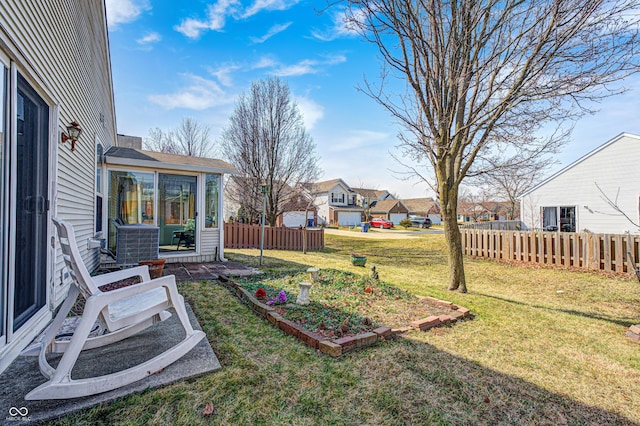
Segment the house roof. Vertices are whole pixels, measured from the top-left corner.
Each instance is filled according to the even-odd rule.
[[[186,170],[191,171],[232,174],[236,174],[235,168],[231,165],[222,160],[216,159],[170,154],[115,146],[110,148],[105,154],[107,163],[121,165],[147,167],[158,169]]]
[[[406,206],[410,213],[414,213],[427,216],[430,212],[435,214],[440,213],[440,209],[437,202],[433,198],[427,197],[429,198],[423,198],[405,199],[401,200],[405,206]]]
[[[459,201],[457,211],[458,214],[471,215],[479,215],[487,213],[496,214],[506,214],[509,210],[509,203],[505,201],[493,201],[471,202]]]
[[[390,200],[381,200],[376,202],[375,205],[370,208],[370,212],[374,213],[381,212],[388,212],[393,209],[396,205],[400,204],[406,208],[406,206],[399,200],[392,199]]]
[[[363,188],[352,188],[353,191],[357,193],[363,197],[371,199],[374,198],[378,198],[384,195],[385,192],[388,193],[388,191],[384,190],[367,189]]]
[[[334,179],[315,183],[313,187],[313,193],[322,193],[327,192],[337,185],[342,184],[347,190],[352,192],[352,190],[341,178]]]
[[[603,144],[567,166],[563,168],[538,184],[534,187],[523,193],[520,198],[524,197],[535,191],[560,175],[575,167],[589,158],[595,155],[604,149],[620,140],[625,137],[627,137],[635,139],[640,140],[640,136],[629,133],[625,133],[623,132]]]

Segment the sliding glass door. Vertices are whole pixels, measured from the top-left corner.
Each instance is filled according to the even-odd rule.
[[[4,61],[0,53],[0,348],[6,341],[6,318],[7,314],[6,297],[8,291],[6,271],[7,228],[5,205],[6,186],[5,174],[7,157],[6,152],[8,140],[8,111],[9,63]]]
[[[160,231],[160,240],[159,244],[161,252],[183,251],[187,250],[196,251],[196,208],[197,178],[193,176],[166,174],[158,174],[158,224]]]
[[[41,308],[46,304],[47,235],[49,202],[48,198],[49,106],[22,77],[18,74],[16,117],[17,129],[16,184],[15,255],[15,286],[14,290],[13,331],[17,330]]]

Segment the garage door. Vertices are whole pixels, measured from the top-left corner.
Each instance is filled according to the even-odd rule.
[[[429,214],[428,218],[429,216],[430,220],[431,218],[432,224],[441,224],[442,220],[441,219],[441,215],[439,214]]]
[[[305,212],[297,211],[295,212],[287,212],[283,213],[283,225],[286,227],[297,227],[304,226],[305,220]],[[314,212],[308,212],[308,218],[311,222],[311,226],[313,226]]]
[[[403,220],[407,218],[407,215],[404,213],[391,213],[390,216],[390,220],[394,223],[392,224],[397,225],[399,224],[401,220]]]
[[[359,225],[361,222],[361,212],[338,212],[338,221],[339,225],[344,226],[348,226]]]

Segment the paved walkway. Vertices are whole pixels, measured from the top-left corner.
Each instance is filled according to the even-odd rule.
[[[230,276],[228,275],[243,276],[262,273],[257,269],[233,262],[209,262],[207,263],[166,263],[162,275],[175,275],[177,281],[187,281],[216,280],[221,275]]]

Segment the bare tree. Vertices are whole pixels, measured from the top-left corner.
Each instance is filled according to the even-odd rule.
[[[542,216],[540,205],[540,196],[538,195],[534,197],[532,195],[528,195],[522,199],[521,209],[521,213],[523,217],[523,222],[526,224],[530,224],[532,230],[538,230],[542,229],[543,225],[541,216]]]
[[[482,219],[489,213],[486,207],[489,203],[489,197],[487,191],[483,188],[477,188],[473,191],[467,187],[461,187],[459,194],[459,202],[464,206],[463,212],[464,216],[470,216],[473,220],[473,222],[478,222]]]
[[[190,117],[182,118],[180,125],[174,129],[165,132],[158,128],[150,129],[148,137],[144,141],[145,148],[153,151],[197,157],[209,157],[213,155],[213,143],[211,139],[211,131],[209,127]]]
[[[166,153],[173,154],[178,154],[177,149],[171,140],[169,136],[171,132],[165,132],[158,128],[154,128],[149,130],[148,136],[144,139],[143,144],[144,148],[147,150]]]
[[[611,199],[602,189],[596,181],[594,183],[600,193],[600,198],[617,213],[606,213],[590,209],[590,211],[601,214],[609,215],[622,216],[631,224],[637,229],[640,230],[640,224],[633,220],[624,210],[620,205],[619,201],[620,191],[620,187],[617,188],[617,191],[614,199]]]
[[[229,125],[222,131],[221,144],[228,161],[235,166],[240,175],[230,181],[229,190],[226,195],[249,210],[262,210],[262,195],[259,185],[266,184],[270,188],[267,197],[266,218],[273,227],[282,212],[282,206],[298,195],[295,189],[302,184],[315,182],[319,174],[318,159],[312,138],[306,131],[300,110],[292,98],[287,83],[275,77],[253,83],[248,94],[241,94],[230,118]]]
[[[474,179],[482,185],[485,191],[489,191],[492,195],[493,200],[497,200],[507,203],[507,220],[514,220],[518,211],[520,197],[539,182],[543,174],[553,162],[547,158],[543,157],[525,162],[519,162],[513,165],[499,165]]]
[[[501,163],[524,162],[556,149],[564,143],[571,126],[564,125],[586,113],[592,101],[622,91],[611,85],[638,70],[638,0],[499,0],[478,1],[443,0],[346,0],[348,23],[379,48],[383,64],[380,84],[366,82],[361,89],[389,111],[403,125],[400,140],[405,155],[432,168],[444,218],[450,277],[449,289],[466,292],[461,239],[456,219],[458,188],[465,177],[479,174]],[[549,135],[537,137],[537,132],[555,122],[556,131]],[[394,77],[406,83],[404,91],[388,83]]]

